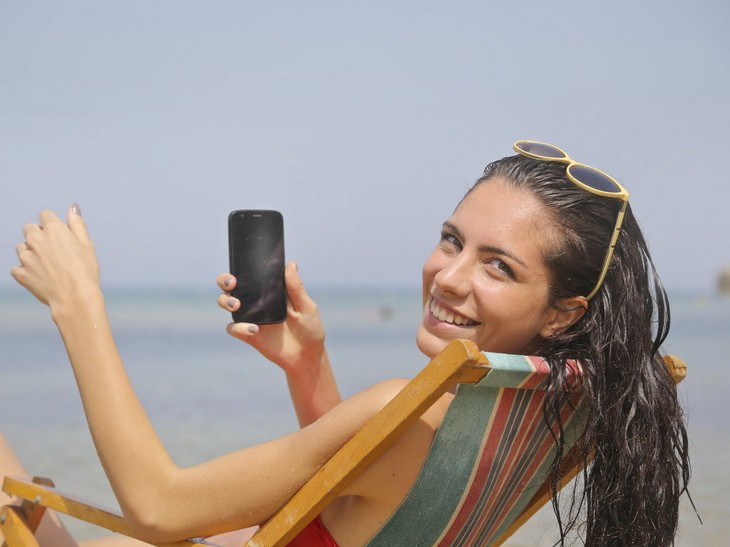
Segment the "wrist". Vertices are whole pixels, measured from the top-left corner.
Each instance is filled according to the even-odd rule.
[[[71,320],[77,320],[86,317],[92,319],[105,312],[105,305],[104,296],[100,287],[96,284],[89,283],[87,284],[74,286],[50,299],[48,303],[51,312],[51,316],[53,320],[59,328]]]
[[[318,419],[342,401],[331,367],[327,351],[323,348],[315,363],[311,363],[307,366],[301,367],[294,372],[287,372],[287,381],[300,426],[305,427]]]
[[[318,376],[320,369],[329,362],[326,350],[323,342],[305,351],[302,351],[296,358],[291,360],[285,368],[288,378],[299,378],[311,376]]]

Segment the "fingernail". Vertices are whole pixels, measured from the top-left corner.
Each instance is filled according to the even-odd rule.
[[[237,301],[233,298],[230,298],[227,300],[227,304],[229,308],[233,308],[235,305]]]
[[[226,288],[231,284],[232,280],[233,279],[229,277],[224,280],[224,287],[226,287]]]
[[[74,203],[71,205],[71,209],[73,213],[79,216],[81,216],[81,211],[80,207],[77,203]]]
[[[252,324],[253,325],[249,325],[248,330],[249,333],[254,334],[258,333],[259,331],[259,329],[258,325]]]

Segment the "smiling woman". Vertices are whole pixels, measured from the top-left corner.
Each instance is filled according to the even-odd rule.
[[[418,332],[417,341],[420,350],[430,357],[436,354],[451,340],[458,338],[472,339],[483,349],[503,353],[531,354],[536,352],[542,341],[558,331],[566,329],[582,316],[587,305],[584,298],[574,296],[562,300],[559,307],[552,306],[549,297],[550,274],[544,258],[553,244],[557,227],[541,203],[527,190],[515,187],[498,179],[486,184],[480,184],[466,196],[443,227],[440,241],[423,267],[424,317]]]
[[[669,330],[668,302],[627,199],[596,188],[611,188],[613,179],[592,168],[570,171],[572,159],[528,156],[520,146],[517,155],[491,163],[442,227],[441,239],[423,267],[423,313],[416,340],[422,352],[432,357],[454,338],[472,339],[482,351],[540,355],[550,366],[543,412],[547,423],[555,422],[556,462],[560,461],[565,441],[560,409],[570,400],[569,361],[578,359],[584,371],[583,391],[588,413],[580,447],[585,469],[583,483],[567,516],[561,514],[556,487],[564,471],[555,462],[550,473],[561,544],[573,529],[590,545],[665,545],[671,543],[677,529],[678,501],[689,479],[687,439],[672,377],[662,362],[660,348]],[[144,539],[163,542],[230,531],[263,523],[372,416],[403,387],[405,380],[388,380],[343,401],[331,371],[317,306],[306,292],[293,263],[284,271],[288,297],[287,319],[270,325],[228,324],[230,335],[247,342],[284,370],[302,430],[186,469],[175,464],[159,439],[124,369],[107,317],[94,247],[78,208],[70,208],[66,223],[50,211],[41,212],[38,223],[24,226],[25,240],[16,247],[20,263],[11,275],[50,309],[69,356],[97,451],[130,528]],[[415,482],[454,397],[447,392],[312,523],[294,545],[367,544],[397,510]],[[230,294],[244,280],[225,273],[218,277],[220,307],[230,313],[247,305]],[[585,509],[585,527],[577,525],[581,509]],[[130,451],[129,446],[145,446],[144,451]]]

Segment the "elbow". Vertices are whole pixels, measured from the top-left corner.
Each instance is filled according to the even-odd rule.
[[[137,539],[153,544],[164,543],[186,539],[189,532],[177,516],[179,512],[172,501],[178,498],[173,493],[155,493],[148,490],[142,489],[137,496],[133,496],[123,500],[119,500],[125,522],[128,528],[129,535]]]
[[[164,512],[154,509],[145,509],[138,507],[133,508],[125,507],[123,511],[125,522],[128,527],[129,535],[144,542],[155,544],[160,543],[164,543],[184,539],[182,531],[176,532],[172,526],[173,522],[168,519],[164,518]]]

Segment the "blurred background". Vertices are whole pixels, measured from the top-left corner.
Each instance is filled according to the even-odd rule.
[[[721,0],[641,2],[528,1],[516,3],[407,1],[391,2],[88,1],[28,2],[0,1],[0,184],[5,212],[0,217],[0,272],[15,264],[14,248],[22,226],[46,207],[63,213],[70,202],[79,202],[98,246],[106,286],[208,287],[227,265],[225,235],[226,213],[236,208],[275,208],[285,213],[288,257],[298,259],[306,283],[319,286],[419,286],[422,261],[438,237],[439,226],[487,162],[512,153],[513,140],[531,138],[555,143],[580,160],[610,172],[631,191],[632,205],[647,234],[660,272],[670,288],[712,288],[719,270],[730,265],[730,215],[725,214],[730,188],[721,156],[730,141],[729,5]],[[0,287],[13,282],[2,275]]]

